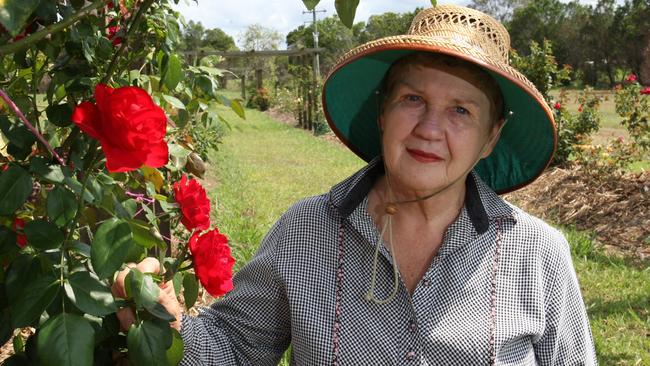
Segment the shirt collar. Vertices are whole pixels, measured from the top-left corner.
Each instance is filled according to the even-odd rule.
[[[467,176],[466,187],[465,208],[473,227],[478,234],[483,234],[488,230],[490,219],[498,217],[509,217],[514,219],[513,208],[506,203],[480,179],[476,173],[473,172]],[[384,165],[381,157],[376,157],[358,172],[332,188],[329,195],[330,202],[336,207],[340,215],[345,219],[355,210],[368,194],[376,180],[384,174]]]

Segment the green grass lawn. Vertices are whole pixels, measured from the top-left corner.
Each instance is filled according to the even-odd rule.
[[[238,268],[249,259],[270,227],[291,204],[304,197],[328,191],[331,186],[360,168],[363,162],[341,146],[312,136],[308,133],[274,121],[258,111],[247,110],[247,121],[242,121],[233,114],[226,114],[233,128],[224,138],[219,150],[211,154],[211,167],[208,178],[209,195],[214,203],[213,219],[219,228],[230,237]],[[647,262],[644,267],[621,259],[604,257],[594,246],[589,235],[567,228],[563,228],[573,248],[574,262],[591,322],[599,360],[602,365],[650,365],[650,269]],[[286,358],[281,364],[288,364]]]

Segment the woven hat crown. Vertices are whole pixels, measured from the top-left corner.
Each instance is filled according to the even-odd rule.
[[[507,65],[509,61],[508,53],[510,48],[510,37],[504,26],[495,19],[490,16],[473,9],[449,5],[441,5],[420,11],[414,19],[409,30],[410,35],[429,37],[434,37],[438,39],[449,39],[450,43],[463,46],[490,58],[494,61]]]

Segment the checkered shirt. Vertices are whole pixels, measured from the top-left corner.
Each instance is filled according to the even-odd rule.
[[[291,364],[303,365],[596,365],[596,360],[590,327],[566,240],[561,233],[501,199],[473,173],[468,177],[465,205],[458,217],[447,229],[442,246],[411,296],[401,280],[396,298],[383,306],[363,298],[369,288],[374,250],[379,240],[379,234],[367,209],[367,195],[375,180],[383,174],[383,164],[377,158],[354,175],[333,187],[329,193],[300,201],[287,211],[267,234],[255,256],[234,277],[234,290],[195,317],[183,316],[181,333],[185,346],[183,365],[275,365],[291,343]],[[377,270],[376,296],[385,299],[393,289],[392,256],[383,244]]]

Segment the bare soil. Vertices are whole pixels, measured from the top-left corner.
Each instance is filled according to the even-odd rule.
[[[554,223],[574,226],[578,229],[593,232],[597,244],[603,247],[607,253],[620,255],[644,262],[650,260],[650,172],[631,173],[604,178],[591,176],[578,168],[570,169],[553,168],[548,170],[533,183],[504,197],[529,212]]]

